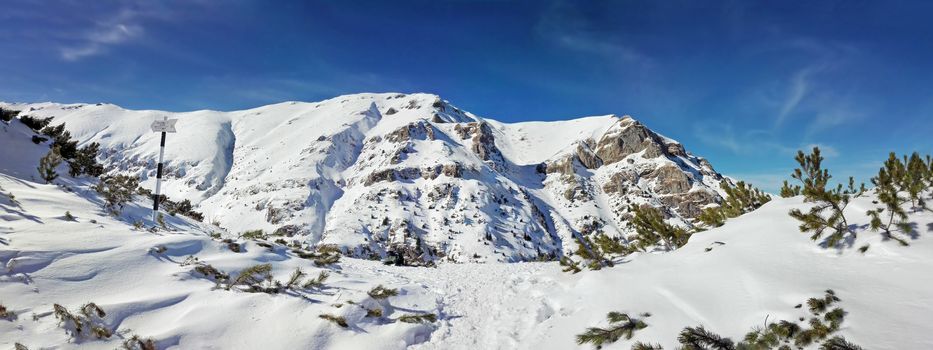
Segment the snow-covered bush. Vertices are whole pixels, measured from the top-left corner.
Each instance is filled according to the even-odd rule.
[[[61,327],[70,335],[75,338],[81,338],[87,336],[93,336],[99,339],[112,337],[113,332],[106,327],[106,323],[102,319],[106,314],[103,309],[94,303],[89,303],[84,305],[80,308],[78,313],[73,313],[63,306],[58,304],[53,304],[53,312],[55,316],[60,322]]]

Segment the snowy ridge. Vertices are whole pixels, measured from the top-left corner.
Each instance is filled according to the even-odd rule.
[[[315,103],[287,102],[234,112],[201,111],[181,113],[126,110],[113,105],[0,104],[34,117],[54,117],[53,126],[64,122],[74,138],[83,143],[100,142],[102,161],[116,172],[138,174],[144,187],[153,187],[158,135],[148,130],[151,121],[163,115],[178,119],[178,133],[168,136],[165,191],[172,200],[190,199],[208,220],[234,233],[257,229],[300,237],[309,243],[336,244],[355,257],[382,258],[391,253],[422,261],[507,261],[550,260],[570,253],[576,246],[574,235],[604,234],[624,240],[632,233],[627,224],[628,206],[646,204],[662,208],[674,223],[690,226],[701,208],[721,202],[719,183],[723,179],[708,162],[685,151],[681,144],[657,134],[630,117],[598,116],[555,122],[503,123],[468,113],[432,94],[350,94]]]

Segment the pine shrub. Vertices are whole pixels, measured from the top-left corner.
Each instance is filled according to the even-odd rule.
[[[371,298],[378,300],[383,300],[389,297],[396,296],[398,295],[398,289],[387,288],[382,285],[378,285],[378,286],[369,291],[368,294]]]
[[[724,180],[719,184],[726,194],[724,201],[718,206],[704,209],[697,218],[708,227],[717,227],[723,225],[727,219],[737,217],[741,215],[756,210],[772,199],[769,195],[748,184],[743,181],[739,181],[736,185],[732,185],[730,181]]]
[[[330,314],[320,314],[319,318],[327,320],[343,328],[348,328],[349,326],[344,317],[332,315]]]
[[[25,125],[34,131],[38,132],[47,126],[52,121],[52,117],[42,118],[36,118],[29,116],[20,116],[20,121]]]
[[[780,190],[780,196],[783,198],[788,198],[801,195],[801,187],[798,185],[790,185],[787,180],[784,180],[782,186]]]
[[[70,167],[69,174],[70,176],[75,177],[85,174],[95,177],[99,177],[103,174],[104,170],[103,166],[97,162],[96,158],[99,151],[100,144],[94,142],[83,147],[77,150],[75,153],[74,159],[68,161],[69,167]]]
[[[666,223],[663,214],[659,209],[649,206],[632,206],[630,210],[634,213],[631,222],[637,233],[636,237],[638,248],[644,251],[649,247],[661,243],[665,249],[672,250],[683,246],[688,240],[690,234],[683,228]]]
[[[6,320],[8,321],[12,321],[17,319],[17,317],[16,313],[11,310],[7,309],[7,307],[1,304],[0,305],[0,319]]]
[[[437,318],[436,314],[430,313],[426,313],[424,314],[414,314],[404,315],[398,318],[398,321],[405,323],[431,323],[436,322]]]
[[[822,350],[862,350],[863,348],[855,344],[848,342],[844,337],[840,336],[835,336],[822,344],[819,349]]]
[[[19,114],[19,111],[7,109],[0,108],[0,121],[7,122],[9,122]]]
[[[611,327],[605,328],[593,327],[587,328],[585,332],[576,336],[576,342],[580,345],[590,343],[598,349],[605,344],[613,343],[624,337],[626,339],[631,339],[635,331],[646,328],[647,324],[640,319],[632,318],[628,314],[617,312],[608,312],[607,317]]]
[[[853,196],[860,196],[865,190],[863,185],[857,190],[854,185],[854,179],[850,177],[848,189],[844,189],[841,183],[834,189],[827,188],[831,176],[827,170],[822,168],[822,162],[823,158],[818,147],[814,147],[811,154],[807,155],[799,150],[796,159],[799,165],[791,176],[803,184],[802,193],[806,201],[815,203],[811,209],[806,213],[798,209],[792,209],[789,215],[801,222],[799,227],[802,232],[813,232],[810,239],[815,240],[821,239],[826,231],[830,232],[824,241],[827,247],[835,246],[848,236],[854,238],[855,232],[850,229],[844,211]],[[824,215],[828,211],[830,215]]]
[[[137,335],[133,335],[131,338],[124,340],[121,348],[125,350],[156,350],[156,346],[154,340],[150,338],[143,339]]]
[[[328,271],[321,271],[317,278],[307,280],[303,285],[303,288],[308,289],[319,289],[324,286],[324,282],[328,279],[329,275]]]
[[[136,176],[120,175],[108,176],[101,177],[94,189],[102,196],[106,203],[106,207],[112,211],[117,212],[123,208],[125,204],[132,200],[134,192],[139,185],[139,180]]]
[[[58,147],[53,147],[46,155],[41,158],[37,169],[42,179],[49,183],[56,179],[60,175],[56,172],[56,168],[60,165],[63,160]]]
[[[688,327],[682,330],[678,337],[678,341],[682,346],[682,350],[731,350],[735,349],[735,345],[731,339],[722,337],[714,333],[707,330],[702,326],[696,327]]]
[[[663,350],[663,347],[659,344],[655,344],[645,343],[638,341],[640,342],[635,342],[632,347],[631,350]]]

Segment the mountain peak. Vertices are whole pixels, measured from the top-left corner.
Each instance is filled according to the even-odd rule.
[[[312,243],[337,245],[351,256],[382,258],[390,254],[411,263],[438,261],[516,261],[558,258],[573,253],[578,235],[605,235],[625,241],[632,233],[627,221],[631,204],[661,207],[672,223],[690,227],[701,208],[722,201],[718,183],[724,179],[706,161],[688,154],[679,143],[663,137],[629,116],[609,115],[548,122],[503,123],[471,114],[433,94],[365,93],[340,96],[320,102],[288,102],[233,112],[199,111],[180,113],[128,110],[109,105],[24,104],[14,106],[35,117],[54,117],[53,126],[63,122],[77,141],[101,143],[101,160],[115,172],[140,175],[143,187],[153,187],[159,138],[148,129],[153,118],[167,116],[178,119],[178,133],[170,135],[166,146],[164,191],[171,199],[190,199],[206,217],[232,232],[261,229]]]

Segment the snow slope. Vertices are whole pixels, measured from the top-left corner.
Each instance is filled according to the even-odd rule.
[[[80,144],[101,143],[101,161],[114,172],[139,175],[145,188],[153,188],[159,135],[149,131],[149,123],[164,116],[178,119],[178,133],[167,136],[164,193],[174,200],[190,199],[207,220],[235,233],[254,229],[298,235],[311,244],[337,244],[353,256],[383,258],[390,253],[424,261],[527,261],[559,258],[577,249],[575,236],[603,234],[625,241],[632,232],[627,223],[630,204],[647,204],[662,208],[673,223],[690,227],[699,210],[722,201],[719,183],[724,179],[708,162],[687,152],[680,144],[656,133],[630,117],[598,116],[555,122],[502,123],[466,112],[435,95],[386,93],[346,95],[315,103],[287,102],[234,112],[201,111],[182,113],[128,110],[108,104],[0,104],[4,108],[39,118],[53,117],[52,126],[63,123]]]
[[[807,316],[793,306],[832,288],[842,300],[839,305],[848,312],[839,334],[867,349],[930,349],[933,345],[929,332],[933,319],[933,242],[927,237],[933,228],[933,215],[927,212],[910,214],[918,234],[906,248],[862,228],[850,248],[824,249],[797,230],[796,222],[785,213],[792,208],[807,208],[800,198],[775,199],[758,210],[729,221],[725,226],[696,234],[684,248],[664,254],[641,253],[630,255],[613,268],[572,274],[563,273],[556,262],[528,263],[442,264],[435,268],[385,266],[378,262],[348,258],[328,268],[317,267],[277,244],[270,249],[246,241],[245,252],[236,253],[208,235],[220,228],[169,216],[169,230],[135,230],[130,222],[147,219],[147,200],[140,197],[119,217],[107,216],[86,180],[63,177],[56,185],[37,183],[24,174],[36,161],[21,164],[27,154],[40,154],[43,146],[15,141],[27,136],[19,127],[0,125],[0,147],[18,152],[0,152],[0,248],[0,303],[19,315],[15,320],[0,320],[0,347],[11,347],[15,341],[32,348],[66,348],[112,349],[131,334],[155,338],[158,348],[273,349],[589,349],[574,344],[574,336],[590,326],[605,326],[605,312],[651,313],[645,329],[637,331],[634,338],[609,345],[605,349],[629,349],[633,341],[657,342],[673,350],[677,333],[685,326],[701,325],[736,340],[763,321]],[[191,255],[229,273],[260,263],[271,262],[275,278],[283,280],[298,266],[313,275],[325,269],[333,273],[324,290],[300,295],[249,293],[213,289],[215,284],[179,264]],[[52,304],[58,303],[72,310],[92,300],[108,312],[103,321],[117,334],[109,340],[75,340],[66,335],[52,314]],[[385,320],[363,318],[365,311],[347,302],[376,305],[365,293],[378,284],[400,289],[399,296],[389,298]],[[856,199],[846,211],[850,221],[861,227],[869,221],[862,213],[873,206],[871,197]],[[389,321],[411,312],[431,312],[440,315],[436,323],[420,325]],[[317,317],[322,312],[345,316],[351,326],[345,330]],[[64,219],[66,210],[76,217],[75,222]],[[854,248],[870,244],[864,255]]]

